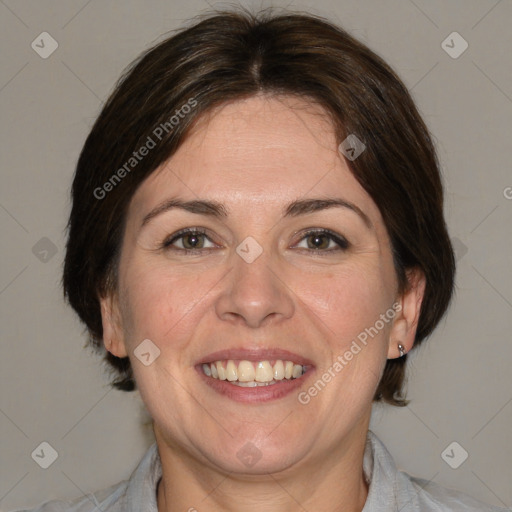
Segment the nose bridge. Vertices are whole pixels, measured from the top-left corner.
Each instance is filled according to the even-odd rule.
[[[255,240],[248,237],[238,246],[236,251],[231,256],[231,266],[232,270],[228,275],[228,284],[219,297],[216,305],[217,313],[224,321],[228,319],[239,321],[243,320],[249,327],[258,327],[269,318],[289,318],[293,313],[294,305],[291,292],[279,276],[279,264],[273,256],[270,249],[261,247]]]

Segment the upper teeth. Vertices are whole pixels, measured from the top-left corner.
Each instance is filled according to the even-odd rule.
[[[295,364],[291,361],[275,360],[273,366],[269,360],[254,362],[246,360],[242,360],[237,363],[231,359],[226,361],[217,361],[210,363],[206,363],[202,365],[203,371],[207,376],[222,380],[227,380],[231,382],[249,382],[269,383],[272,381],[297,378],[304,374],[305,368],[301,365]]]

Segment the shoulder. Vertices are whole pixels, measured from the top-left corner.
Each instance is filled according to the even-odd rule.
[[[71,501],[50,501],[42,504],[35,508],[12,511],[10,512],[96,512],[100,511],[105,512],[139,512],[143,509],[149,512],[157,512],[156,492],[157,484],[162,474],[161,465],[157,446],[155,442],[148,450],[131,475],[129,479],[107,488]]]
[[[111,487],[98,491],[93,494],[88,494],[80,498],[69,501],[48,501],[32,509],[20,509],[10,512],[96,512],[101,509],[104,512],[122,512],[126,504],[126,490],[128,486],[128,481],[124,481]]]
[[[367,503],[368,508],[364,507],[364,512],[374,510],[399,510],[403,512],[505,512],[507,509],[485,504],[464,493],[443,486],[434,482],[412,476],[403,471],[398,470],[392,457],[383,443],[373,432],[369,431],[364,461],[364,471],[370,481]],[[382,509],[383,496],[387,503],[392,505]]]
[[[413,477],[399,470],[397,478],[398,488],[405,490],[406,496],[414,496],[414,500],[418,505],[417,510],[421,511],[444,512],[504,512],[508,509],[485,504],[464,493],[421,478]]]

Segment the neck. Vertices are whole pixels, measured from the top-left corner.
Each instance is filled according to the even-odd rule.
[[[158,487],[158,512],[196,511],[221,512],[235,512],[242,509],[246,512],[296,512],[306,510],[327,510],[343,512],[362,512],[368,493],[368,489],[363,472],[363,459],[368,421],[364,428],[359,428],[349,433],[337,449],[321,454],[315,459],[310,459],[305,467],[295,467],[273,474],[248,476],[222,472],[192,457],[187,453],[167,445],[156,427],[155,434],[162,463],[163,475]]]

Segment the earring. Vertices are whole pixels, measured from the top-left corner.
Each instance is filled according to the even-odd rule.
[[[399,357],[403,357],[405,354],[405,349],[402,344],[398,343]]]

